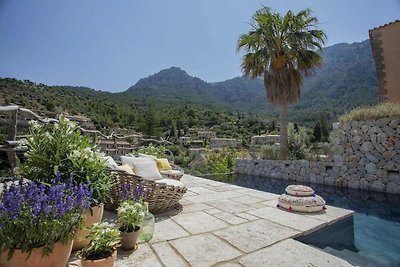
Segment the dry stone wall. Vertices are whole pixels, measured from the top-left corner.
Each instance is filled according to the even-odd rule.
[[[326,162],[311,162],[303,160],[288,161],[276,160],[247,160],[239,159],[236,163],[236,172],[242,174],[261,176],[284,179],[302,182],[308,182],[377,191],[400,194],[400,118],[385,118],[372,121],[357,121],[333,124],[332,142],[333,160]]]

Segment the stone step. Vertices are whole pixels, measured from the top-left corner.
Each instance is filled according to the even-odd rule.
[[[375,260],[355,252],[347,249],[339,250],[337,250],[331,247],[326,247],[322,250],[330,254],[343,259],[355,266],[368,267],[374,267],[385,266],[381,263],[376,261]]]

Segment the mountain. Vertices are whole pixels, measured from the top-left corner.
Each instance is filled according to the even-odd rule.
[[[221,112],[228,112],[239,111],[255,114],[276,116],[278,112],[276,107],[266,102],[265,91],[262,78],[253,80],[245,77],[238,77],[221,82],[209,83],[189,74],[180,68],[173,67],[158,72],[140,80],[125,91],[120,93],[103,92],[83,87],[57,86],[47,86],[26,81],[22,82],[12,78],[0,79],[0,101],[16,103],[39,110],[45,109],[56,112],[67,111],[73,114],[78,113],[84,113],[91,117],[102,126],[109,126],[115,124],[120,126],[131,125],[141,120],[143,112],[150,107],[155,108],[166,126],[168,121],[173,120],[191,121],[201,124],[204,114],[215,123],[218,119],[216,113]],[[357,106],[375,104],[377,100],[377,85],[374,62],[369,41],[350,44],[337,44],[326,48],[322,53],[324,60],[322,66],[315,70],[313,74],[305,79],[301,91],[301,98],[299,102],[290,106],[289,115],[293,121],[308,124],[319,120],[321,116],[330,121],[336,120],[337,116]],[[191,116],[197,111],[201,112],[195,116]],[[204,122],[207,126],[213,123]]]
[[[351,44],[337,44],[326,48],[322,53],[324,60],[322,66],[315,70],[313,74],[305,79],[301,91],[301,97],[298,103],[291,105],[290,109],[292,118],[301,121],[315,121],[321,116],[327,116],[331,121],[339,114],[358,106],[375,104],[377,100],[377,83],[375,71],[375,67],[369,40]],[[140,80],[124,93],[147,99],[150,98],[165,102],[179,102],[220,105],[231,109],[264,114],[277,115],[277,110],[274,106],[267,102],[263,82],[260,78],[254,80],[244,77],[238,77],[217,83],[208,83],[198,78],[191,76],[179,68],[172,67]]]
[[[290,109],[292,117],[315,120],[315,116],[328,113],[332,119],[338,114],[358,106],[375,104],[377,101],[377,83],[375,71],[375,66],[369,41],[367,40],[359,43],[347,44],[339,44],[325,48],[322,54],[324,59],[322,66],[315,70],[313,74],[305,79],[301,91],[301,97],[298,103],[291,105]],[[214,95],[221,101],[242,109],[265,113],[273,114],[273,106],[266,102],[266,96],[262,79],[251,80],[243,77],[238,77],[233,79],[222,82],[212,84]]]
[[[193,103],[206,104],[215,103],[214,97],[210,92],[210,84],[196,77],[193,77],[189,75],[183,70],[177,67],[170,67],[172,68],[162,70],[159,72],[146,78],[140,79],[135,85],[130,87],[124,94],[127,95],[131,94],[137,97],[146,99],[150,99],[153,101],[172,102],[185,102],[188,104]]]

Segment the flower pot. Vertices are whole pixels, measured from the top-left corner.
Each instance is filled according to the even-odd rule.
[[[27,258],[29,254],[18,249],[14,249],[13,257],[7,262],[8,250],[4,251],[0,256],[0,266],[5,267],[17,267],[21,266],[26,267],[35,267],[39,266],[44,267],[65,267],[69,259],[71,253],[73,241],[71,239],[66,245],[61,242],[55,243],[53,250],[49,255],[42,255],[42,251],[40,247],[32,250],[31,257]]]
[[[92,207],[92,215],[89,209],[85,211],[84,216],[84,227],[89,227],[95,223],[98,223],[102,221],[104,209],[104,205],[100,204],[99,206]],[[72,250],[77,250],[82,248],[88,245],[90,241],[89,239],[81,239],[88,235],[89,231],[84,229],[78,231],[75,235],[75,237]]]
[[[103,259],[95,260],[87,260],[83,258],[81,258],[81,266],[84,267],[113,267],[116,260],[117,254],[117,250],[115,250],[113,254],[107,258]]]
[[[130,250],[135,248],[139,236],[140,230],[140,226],[139,229],[135,230],[137,231],[128,232],[124,232],[120,231],[121,241],[121,248],[124,250]]]

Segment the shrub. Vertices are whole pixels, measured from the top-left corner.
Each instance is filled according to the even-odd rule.
[[[140,147],[137,151],[139,153],[155,156],[158,158],[164,158],[166,150],[164,146],[155,146],[152,144],[147,145],[149,146],[144,146]]]
[[[74,184],[86,183],[90,182],[90,186],[93,191],[92,200],[92,205],[96,205],[100,203],[104,203],[108,197],[111,186],[111,182],[106,170],[107,166],[104,160],[97,151],[95,147],[91,145],[88,137],[81,134],[79,127],[62,116],[59,116],[59,123],[39,125],[33,123],[30,128],[31,137],[26,141],[30,149],[25,155],[27,159],[21,167],[22,174],[30,180],[40,182],[51,183],[55,174],[59,172],[62,174],[61,179],[66,182],[72,174],[74,178]]]
[[[305,128],[301,127],[300,127],[298,131],[295,131],[293,123],[289,123],[288,128],[288,138],[289,158],[292,160],[301,159],[305,159],[307,155],[309,152],[309,136]]]
[[[387,117],[399,117],[400,115],[400,104],[389,103],[386,103],[375,106],[375,107],[355,109],[347,114],[343,115],[339,118],[340,122],[346,122],[364,120],[374,120]]]
[[[280,150],[278,145],[264,145],[266,146],[262,146],[260,152],[260,158],[263,159],[276,160],[280,158]]]
[[[238,153],[236,150],[228,148],[224,148],[220,150],[211,151],[206,154],[206,171],[209,173],[230,173],[234,172],[235,164],[235,160],[238,155]]]

